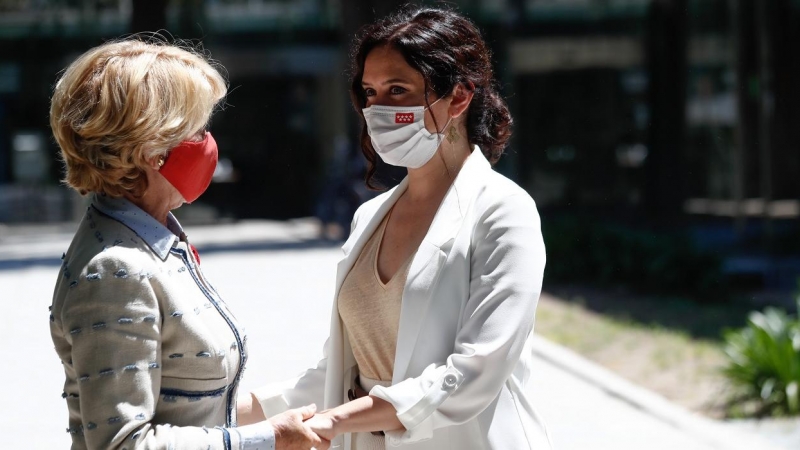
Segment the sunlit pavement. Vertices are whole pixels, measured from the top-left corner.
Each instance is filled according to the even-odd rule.
[[[293,375],[317,362],[328,330],[336,263],[342,254],[338,246],[313,239],[317,230],[312,221],[253,222],[214,227],[189,228],[189,235],[200,249],[203,270],[229,304],[246,328],[251,356],[242,385],[243,390]],[[6,362],[0,376],[7,391],[0,424],[4,448],[56,449],[69,447],[66,408],[62,397],[63,372],[49,337],[48,308],[61,254],[68,244],[68,235],[51,233],[44,239],[34,233],[24,233],[18,238],[6,236],[0,240],[0,296],[6,308],[0,332]],[[698,450],[732,448],[775,448],[751,440],[755,435],[742,435],[714,432],[706,433],[704,426],[687,425],[692,419],[687,413],[676,421],[635,404],[618,391],[597,385],[597,378],[583,376],[573,367],[538,357],[533,392],[539,411],[546,419],[556,448],[563,450],[594,449],[667,449]]]

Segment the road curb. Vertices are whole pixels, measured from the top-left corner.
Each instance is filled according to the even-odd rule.
[[[741,431],[729,424],[715,421],[691,412],[669,401],[665,398],[651,391],[636,385],[616,374],[590,361],[571,350],[535,335],[533,349],[536,355],[551,364],[602,390],[608,394],[675,428],[716,449],[735,450],[788,450],[759,436]]]
[[[201,251],[241,250],[269,246],[277,247],[294,245],[327,246],[342,245],[334,241],[324,241],[319,238],[319,225],[315,218],[300,218],[282,221],[261,219],[253,220],[244,220],[224,225],[226,232],[220,233],[220,225],[197,225],[184,227],[191,243]],[[8,226],[0,224],[0,264],[12,264],[23,265],[60,264],[60,257],[68,248],[79,223],[63,223],[32,226]]]

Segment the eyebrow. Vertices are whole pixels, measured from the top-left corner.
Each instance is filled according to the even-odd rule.
[[[391,84],[394,83],[411,84],[411,82],[405,79],[399,78],[393,78],[380,83],[383,85]],[[364,86],[368,86],[372,85],[370,83],[366,83],[362,81],[362,87]]]

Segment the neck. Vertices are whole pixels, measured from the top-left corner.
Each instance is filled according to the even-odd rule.
[[[422,167],[408,170],[408,186],[405,194],[412,202],[429,200],[433,197],[441,198],[451,186],[464,163],[471,153],[471,148],[464,138],[451,142],[446,136],[439,149],[432,159]]]
[[[149,195],[151,191],[146,191],[143,196],[138,198],[128,194],[125,195],[125,198],[130,201],[165,226],[167,226],[167,217],[170,210],[168,206],[164,203],[162,199],[156,198],[152,195]]]
[[[148,186],[143,195],[138,198],[128,194],[125,195],[126,198],[165,226],[167,226],[167,217],[170,211],[182,205],[183,200],[174,188],[159,174],[155,168],[145,168],[148,179]]]

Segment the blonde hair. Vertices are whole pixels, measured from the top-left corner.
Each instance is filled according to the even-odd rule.
[[[159,41],[145,42],[135,37],[101,45],[84,53],[67,68],[57,83],[51,100],[50,124],[66,168],[65,183],[82,194],[97,192],[116,197],[129,193],[138,198],[148,187],[145,167],[151,158],[163,155],[206,125],[215,107],[227,93],[227,81],[206,57],[191,49]]]

